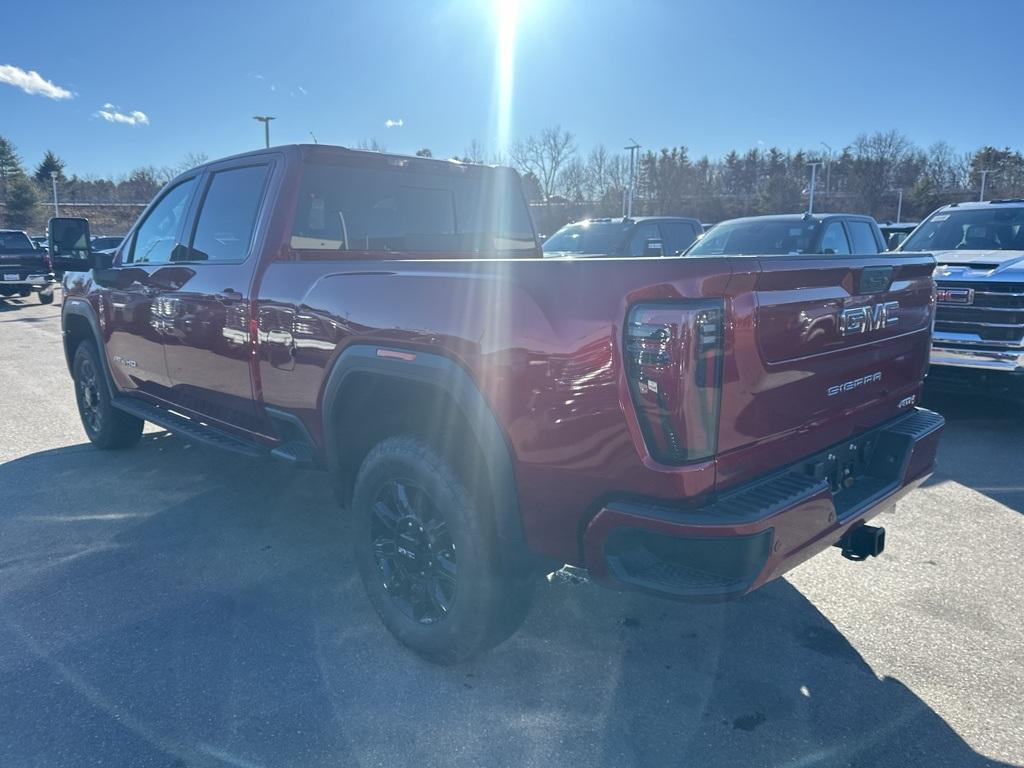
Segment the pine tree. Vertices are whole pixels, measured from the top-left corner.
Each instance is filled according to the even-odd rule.
[[[56,172],[58,181],[64,181],[64,172],[65,163],[56,155],[51,150],[47,150],[44,157],[35,170],[34,177],[39,183],[49,183],[51,179],[50,172]]]
[[[9,228],[30,230],[34,227],[36,220],[36,208],[38,200],[35,189],[24,175],[19,175],[8,178],[5,223]]]

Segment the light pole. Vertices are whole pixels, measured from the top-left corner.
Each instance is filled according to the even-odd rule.
[[[57,171],[50,171],[50,174],[52,186],[54,213],[54,217],[59,217],[58,195],[57,188]]]
[[[898,195],[898,202],[896,220],[897,224],[901,223],[901,217],[903,197],[903,188],[899,188],[893,191],[896,191]]]
[[[828,161],[826,165],[826,188],[825,192],[826,196],[829,196],[831,192],[830,187],[830,174],[833,150],[830,145],[823,141],[819,143],[826,148],[827,152]]]
[[[997,171],[990,169],[984,169],[980,171],[981,177],[981,182],[979,198],[979,202],[983,202],[985,197],[986,184],[988,175]]]
[[[265,144],[266,148],[270,148],[269,127],[269,122],[277,118],[270,116],[255,116],[252,118],[264,124],[265,132]]]
[[[815,189],[817,168],[822,166],[824,164],[819,161],[814,161],[806,163],[811,169],[811,180],[809,192],[809,200],[808,213],[813,214],[814,193]]]
[[[633,199],[635,184],[635,174],[638,169],[638,152],[641,146],[632,138],[633,144],[624,148],[630,151],[629,180],[624,201],[624,218],[631,218],[632,214]]]

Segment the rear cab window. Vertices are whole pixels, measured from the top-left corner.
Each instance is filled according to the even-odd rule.
[[[0,232],[0,253],[10,253],[22,251],[31,251],[35,250],[33,243],[25,233],[20,231],[9,231],[5,232]]]
[[[536,254],[536,240],[528,209],[515,174],[505,169],[479,168],[386,157],[387,167],[367,167],[327,161],[308,161],[304,166],[290,242],[295,250],[441,254]]]

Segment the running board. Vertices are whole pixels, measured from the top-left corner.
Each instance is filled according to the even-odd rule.
[[[120,396],[114,398],[111,403],[113,407],[159,426],[190,441],[204,444],[251,458],[265,458],[272,455],[272,451],[266,447],[237,438],[218,429],[180,415],[165,408],[132,397]]]

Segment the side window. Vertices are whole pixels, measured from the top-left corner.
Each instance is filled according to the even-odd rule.
[[[652,223],[641,223],[634,231],[630,239],[628,246],[628,255],[636,257],[640,257],[644,255],[646,243],[648,239],[661,240],[661,234],[658,226]]]
[[[661,222],[661,228],[664,240],[664,252],[666,256],[678,256],[696,239],[697,234],[691,224],[683,222]]]
[[[168,263],[177,244],[177,238],[197,179],[193,177],[169,189],[137,229],[128,258],[126,263],[149,264]]]
[[[851,220],[846,222],[852,239],[853,251],[856,254],[870,254],[880,252],[871,223],[863,221]]]
[[[190,250],[184,253],[184,258],[189,260],[219,262],[240,262],[248,256],[270,165],[264,164],[230,169],[215,172],[209,180],[196,222]]]
[[[828,254],[847,255],[851,253],[849,244],[841,221],[832,221],[827,227],[823,235],[820,250],[824,254]]]

